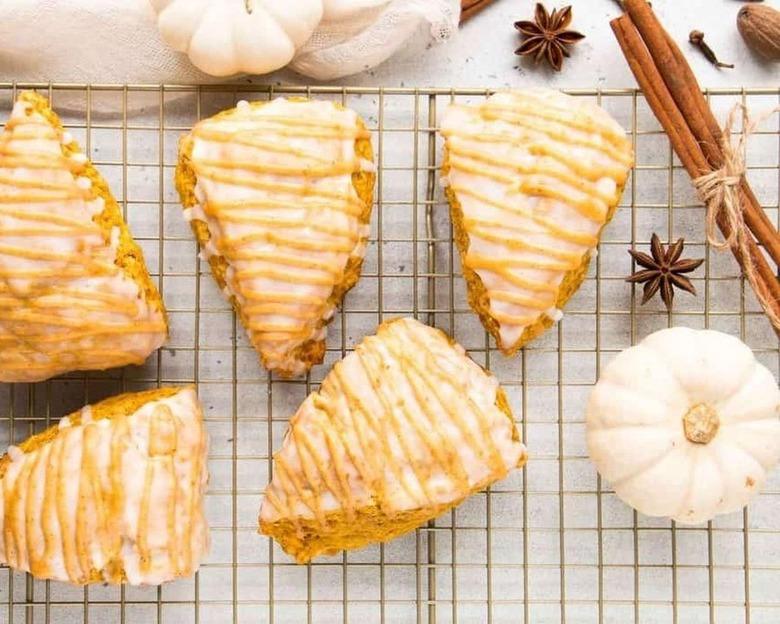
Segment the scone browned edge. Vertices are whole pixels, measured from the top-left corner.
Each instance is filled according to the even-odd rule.
[[[175,183],[184,209],[191,208],[197,203],[194,192],[197,177],[191,163],[193,139],[191,134],[186,134],[180,141],[178,162],[175,175]],[[367,225],[370,220],[376,176],[373,172],[361,170],[352,174],[353,185],[363,205],[363,209],[359,217],[361,223]],[[343,280],[336,284],[328,300],[328,305],[338,305],[344,296],[356,283],[360,277],[363,261],[363,257],[350,257],[344,272]],[[311,339],[297,347],[291,354],[292,358],[305,363],[308,369],[322,362],[325,354],[325,340],[317,340]],[[225,277],[228,264],[222,255],[214,255],[208,260],[214,277],[222,291],[226,287]],[[210,239],[210,233],[204,221],[192,219],[191,226],[200,246],[204,247]],[[355,141],[355,152],[358,157],[373,162],[373,153],[370,139],[360,138]],[[241,307],[235,297],[231,295],[230,302],[237,314],[242,317]],[[218,119],[229,116],[237,110],[233,108],[222,112],[211,118]],[[268,102],[251,102],[252,107],[264,107]],[[276,372],[283,377],[288,377],[293,375],[277,368]],[[328,324],[332,318],[328,320],[321,319],[318,324],[318,329]],[[357,122],[359,129],[366,128],[362,120],[359,116]],[[309,101],[305,98],[289,98],[290,101]],[[341,104],[335,103],[339,109],[345,109]],[[264,367],[266,362],[260,353]],[[367,237],[363,237],[362,242],[366,243]]]
[[[148,403],[173,396],[186,389],[186,387],[165,387],[133,393],[126,393],[108,398],[98,403],[90,405],[90,414],[93,421],[125,417],[131,415]],[[30,453],[55,440],[61,434],[61,430],[56,423],[43,431],[26,439],[18,445],[23,452]],[[92,570],[86,584],[106,582],[100,570]],[[0,457],[0,479],[2,479],[11,461],[7,453]],[[126,574],[123,568],[110,570],[113,579],[121,583],[126,581]],[[81,424],[81,410],[66,415],[72,425],[77,426]]]
[[[97,196],[101,197],[105,203],[103,211],[94,217],[93,221],[100,226],[106,241],[109,241],[114,227],[118,228],[120,233],[116,256],[114,262],[126,276],[137,284],[144,300],[154,309],[160,312],[167,327],[167,315],[161,295],[151,279],[141,250],[134,240],[130,231],[123,218],[119,204],[113,196],[105,180],[89,159],[84,163],[84,171],[80,175],[89,178]],[[60,118],[52,109],[47,98],[33,91],[24,91],[19,96],[19,100],[30,104],[33,110],[43,117],[60,132],[64,131]],[[77,142],[74,141],[62,146],[63,156],[70,157],[76,153],[83,153]]]
[[[295,558],[297,563],[304,564],[319,555],[331,555],[343,550],[358,548],[375,543],[383,543],[409,532],[459,505],[469,496],[483,489],[496,479],[491,478],[475,486],[464,496],[448,504],[397,512],[389,516],[376,504],[357,509],[353,519],[349,520],[336,511],[325,514],[325,525],[330,529],[327,535],[321,534],[321,525],[314,519],[299,519],[295,522],[286,519],[271,523],[260,521],[259,532],[275,539],[286,553]],[[512,440],[521,441],[504,389],[498,385],[495,404],[508,418],[512,427]],[[368,534],[355,532],[355,526],[366,526],[375,527],[374,533]],[[442,334],[452,346],[457,345],[456,341],[440,329],[434,328]],[[527,452],[518,461],[517,468],[524,466],[527,461]],[[382,325],[393,323],[390,319]]]
[[[461,204],[452,188],[446,187],[445,192],[450,208],[454,231],[454,238],[460,253],[463,275],[467,285],[467,295],[469,304],[478,315],[483,325],[499,345],[499,324],[490,312],[490,303],[486,288],[478,274],[466,264],[464,260],[469,248],[469,236],[463,223],[464,217]],[[579,288],[586,277],[592,253],[588,251],[583,256],[581,264],[576,268],[567,272],[562,280],[555,307],[561,309]],[[541,334],[553,325],[554,321],[543,313],[534,323],[526,327],[519,339],[512,345],[499,347],[502,353],[508,356],[514,355],[526,344]],[[609,208],[605,222],[599,232],[599,239],[603,230],[614,216],[625,186],[621,185],[616,191],[614,202]],[[446,177],[450,171],[449,154],[445,143],[443,167],[440,175]]]

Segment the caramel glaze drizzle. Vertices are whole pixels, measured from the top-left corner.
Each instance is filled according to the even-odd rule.
[[[123,295],[107,292],[106,284],[94,286],[76,285],[68,280],[121,276],[121,270],[114,264],[106,236],[87,213],[87,204],[98,198],[93,189],[80,187],[77,179],[87,173],[86,158],[68,157],[62,146],[62,133],[21,99],[22,113],[16,112],[8,121],[0,141],[0,254],[6,260],[0,268],[0,369],[7,371],[57,371],[99,366],[103,368],[144,360],[145,355],[134,351],[132,341],[117,341],[115,336],[166,333],[165,323],[159,315],[144,319],[136,301]],[[67,206],[70,212],[83,210],[83,215],[59,214]],[[19,261],[25,262],[27,267],[16,267]]]
[[[358,217],[366,210],[352,185],[352,175],[362,168],[351,144],[371,135],[356,124],[347,126],[339,119],[313,115],[307,117],[304,108],[299,116],[266,108],[237,110],[231,116],[207,120],[194,127],[192,138],[208,147],[220,144],[219,157],[192,156],[192,165],[199,182],[206,191],[205,204],[200,207],[208,218],[215,253],[225,258],[232,270],[227,279],[229,288],[241,303],[241,316],[253,344],[269,362],[284,362],[295,348],[316,336],[320,322],[330,311],[326,305],[335,285],[341,280],[349,257],[363,254],[361,247],[367,234]],[[221,197],[219,184],[251,192],[250,197],[237,200]],[[301,147],[301,140],[319,139],[322,148]],[[269,153],[292,157],[281,164],[269,161]],[[318,294],[300,293],[300,285],[321,287]],[[229,230],[244,226],[244,234],[230,236]],[[287,107],[310,106],[314,103],[286,102]],[[349,154],[338,148],[346,142],[350,144]],[[328,222],[322,219],[321,214],[335,215]],[[330,107],[336,113],[340,112],[328,102],[320,105]],[[259,155],[255,160],[246,155],[253,153]],[[322,181],[336,181],[326,186]]]
[[[489,273],[499,278],[500,287],[487,288],[490,301],[514,304],[528,313],[512,314],[496,310],[491,304],[491,313],[501,324],[523,328],[535,322],[543,312],[555,306],[563,274],[581,266],[584,253],[598,244],[598,236],[592,233],[595,228],[581,229],[588,222],[603,227],[610,209],[618,202],[618,194],[602,187],[598,183],[610,178],[618,189],[625,183],[633,158],[630,146],[624,135],[600,117],[575,107],[567,108],[552,100],[532,93],[524,93],[497,100],[495,96],[476,107],[453,105],[453,110],[467,111],[471,122],[450,126],[445,122],[443,132],[447,146],[447,164],[452,192],[482,210],[464,210],[463,224],[469,236],[503,248],[507,252],[490,257],[470,249],[465,255],[464,264],[482,275]],[[503,188],[503,195],[484,193],[479,184],[463,185],[458,174],[486,180]],[[556,205],[566,207],[578,216],[564,221],[546,216]],[[511,159],[496,155],[497,148],[522,150],[523,159]],[[501,216],[512,217],[512,223],[504,223]],[[541,233],[550,243],[538,241]],[[529,200],[536,197],[536,206]]]
[[[385,515],[412,508],[440,509],[472,492],[476,486],[502,478],[513,466],[498,446],[499,437],[511,444],[512,425],[491,400],[488,412],[471,398],[474,386],[463,386],[471,363],[439,332],[408,318],[381,325],[376,336],[366,338],[348,358],[336,364],[318,391],[311,394],[294,417],[282,448],[274,457],[274,479],[265,492],[265,504],[273,509],[272,517],[290,520],[300,531],[302,519],[313,516],[323,532],[328,532],[327,515],[335,506],[322,504],[330,498],[338,502],[338,511],[351,521],[360,505],[376,504]],[[521,445],[512,448],[521,458]]]
[[[102,580],[116,583],[126,581],[133,554],[128,557],[126,542],[132,545],[138,559],[136,576],[140,582],[168,580],[193,572],[195,537],[193,533],[195,518],[200,515],[200,490],[203,479],[205,447],[205,432],[200,422],[194,422],[191,414],[181,419],[164,401],[145,408],[149,411],[144,421],[134,414],[66,427],[50,442],[23,456],[17,471],[11,463],[0,483],[3,497],[2,535],[5,562],[12,567],[28,571],[37,578],[49,578],[81,584]],[[165,518],[165,547],[151,546],[150,535],[152,516]],[[127,471],[138,472],[142,483],[139,491],[126,485]],[[189,428],[189,435],[199,434],[195,445],[180,442],[181,428]],[[177,510],[183,516],[184,526],[177,526]],[[138,445],[139,435],[145,439],[146,449]],[[189,470],[183,477],[178,471],[188,466]],[[163,541],[157,532],[153,543]],[[129,457],[133,465],[124,464]]]

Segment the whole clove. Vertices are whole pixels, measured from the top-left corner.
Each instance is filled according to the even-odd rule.
[[[719,61],[717,57],[713,51],[704,40],[704,32],[697,30],[692,30],[689,35],[689,42],[699,48],[707,59],[715,66],[721,68],[734,68],[734,64],[729,64]]]

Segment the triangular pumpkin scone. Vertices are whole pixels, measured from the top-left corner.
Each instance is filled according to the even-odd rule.
[[[375,335],[367,338],[350,354],[332,368],[318,391],[309,395],[292,419],[281,449],[274,455],[273,478],[266,490],[260,514],[260,531],[275,538],[285,551],[302,563],[316,556],[387,540],[409,531],[459,504],[463,499],[507,475],[509,471],[526,463],[526,452],[514,424],[507,400],[496,379],[467,356],[462,348],[441,332],[408,317],[382,324]]]
[[[219,285],[236,310],[265,367],[285,377],[301,375],[324,358],[326,327],[342,298],[359,277],[368,237],[375,174],[369,133],[356,113],[332,102],[297,99],[277,99],[270,102],[240,102],[238,106],[197,124],[181,142],[176,184],[188,218]]]
[[[603,227],[613,217],[633,162],[633,149],[623,130],[604,110],[586,100],[543,88],[497,93],[478,105],[451,105],[442,119],[441,132],[446,139],[442,181],[451,209],[456,242],[460,252],[470,303],[503,352],[511,355],[562,317],[561,309],[584,280]]]
[[[134,242],[108,186],[60,122],[44,97],[32,92],[21,93],[0,138],[0,382],[35,382],[69,371],[103,369],[141,363],[167,339],[167,324],[162,300],[147,271],[141,250]]]
[[[62,418],[58,424],[12,448],[0,460],[0,562],[14,569],[32,573],[33,577],[82,584],[97,582],[140,584],[158,584],[195,573],[208,546],[208,530],[203,511],[203,500],[207,477],[207,436],[195,390],[191,387],[160,389],[113,397]]]

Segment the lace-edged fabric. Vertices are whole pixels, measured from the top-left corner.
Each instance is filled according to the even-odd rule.
[[[412,37],[427,30],[427,35],[437,42],[448,40],[457,30],[460,4],[457,0],[388,0],[378,7],[376,1],[364,0],[348,17],[341,12],[338,19],[324,20],[290,65],[293,70],[319,80],[329,80],[360,72],[380,64],[395,53]]]

